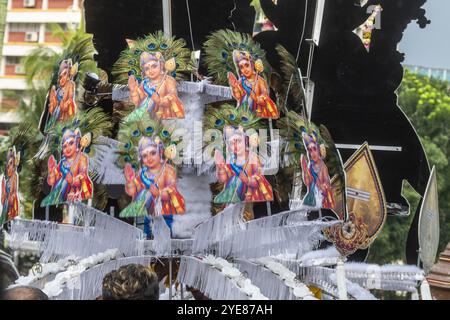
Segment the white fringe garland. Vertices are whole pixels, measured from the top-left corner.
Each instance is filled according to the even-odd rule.
[[[215,216],[210,218],[202,223],[194,229],[193,240],[193,252],[206,252],[211,245],[217,242],[225,239],[244,223],[243,216],[244,204],[243,203],[230,205],[224,210]]]
[[[123,172],[116,164],[118,157],[117,153],[120,142],[106,137],[101,136],[96,138],[96,144],[93,145],[94,151],[94,156],[89,159],[89,169],[94,175],[94,181],[101,184],[108,185],[125,185],[125,180]]]
[[[252,284],[250,279],[243,276],[241,272],[225,260],[211,256],[208,256],[202,259],[203,260],[193,257],[183,257],[182,256],[177,281],[199,290],[208,297],[214,300],[268,300],[265,296],[261,294],[259,289]]]
[[[134,257],[129,257],[111,260],[94,266],[83,271],[74,278],[72,282],[73,285],[63,287],[61,292],[52,299],[59,300],[93,300],[102,295],[102,282],[105,275],[114,270],[116,270],[123,266],[131,264],[137,264],[147,266],[154,262],[157,258],[150,256],[138,256]]]
[[[52,222],[34,220],[30,221],[17,219],[12,223],[11,240],[11,246],[15,248],[20,248],[23,242],[31,241],[37,241],[40,253],[42,251],[41,262],[55,261],[59,259],[73,255],[82,258],[104,251],[109,248],[116,247],[124,256],[133,256],[140,255],[143,251],[143,241],[144,236],[143,232],[139,229],[86,205],[80,203],[70,205],[72,206],[76,216],[80,217],[83,226],[63,225]]]
[[[93,267],[98,264],[106,262],[117,258],[120,252],[116,249],[109,249],[104,252],[93,255],[84,259],[80,260],[78,264],[70,266],[68,268],[65,272],[58,273],[53,281],[47,283],[44,287],[43,292],[46,293],[50,300],[58,296],[63,292],[63,288],[67,287],[72,288],[81,288],[79,280],[80,275],[86,270]],[[70,296],[71,300],[74,298]]]
[[[320,231],[324,228],[331,226],[337,222],[305,221],[278,227],[257,228],[250,225],[244,224],[244,229],[232,234],[224,241],[220,241],[217,245],[217,253],[219,256],[226,257],[230,256],[242,258],[255,258],[275,255],[284,253],[288,253],[293,251],[300,255],[312,250],[317,247],[324,238]]]

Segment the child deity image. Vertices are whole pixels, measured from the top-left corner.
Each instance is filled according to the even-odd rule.
[[[227,157],[226,161],[221,152],[216,150],[215,154],[216,170],[218,180],[224,184],[224,190],[215,197],[214,203],[264,202],[269,201],[273,201],[273,191],[270,184],[262,173],[262,165],[259,157],[256,152],[252,151],[250,147],[256,141],[255,136],[247,136],[242,126],[228,126],[224,128],[224,135]]]
[[[143,52],[140,56],[140,66],[142,74],[142,80],[137,79],[135,75],[130,75],[128,82],[130,93],[130,99],[137,108],[148,111],[152,118],[165,119],[184,118],[185,114],[183,104],[179,98],[177,92],[177,82],[169,73],[176,69],[175,59],[170,59],[166,61],[162,53],[158,52],[151,53],[147,52]]]
[[[324,145],[320,145],[317,141],[317,133],[308,134],[305,130],[302,135],[304,144],[307,151],[307,156],[308,162],[303,154],[301,155],[300,160],[302,168],[302,173],[303,181],[307,187],[307,193],[303,200],[303,205],[311,207],[319,207],[329,209],[334,208],[335,202],[332,190],[329,172],[324,160],[326,156],[326,150]]]
[[[127,163],[124,168],[124,173],[126,182],[125,189],[126,193],[132,197],[132,203],[121,212],[120,217],[141,216],[149,216],[162,215],[170,228],[173,220],[173,215],[185,213],[185,202],[183,197],[179,192],[176,184],[177,178],[176,170],[168,161],[176,150],[174,145],[165,148],[163,142],[157,137],[143,137],[139,140],[138,151],[140,167],[136,173],[131,164]]]
[[[59,66],[58,77],[57,84],[52,86],[49,95],[49,100],[48,107],[49,117],[47,120],[45,129],[47,130],[52,128],[57,122],[64,122],[73,119],[77,111],[77,106],[75,101],[76,91],[76,86],[74,79],[78,72],[78,64],[74,65],[71,59],[67,59],[62,61]]]
[[[84,152],[85,147],[89,144],[86,140],[86,136],[82,138],[80,130],[78,128],[74,130],[68,129],[64,129],[61,144],[61,158],[58,164],[52,154],[48,161],[48,171],[47,182],[51,187],[51,193],[42,201],[41,206],[45,206],[56,205],[67,202],[77,202],[92,199],[93,189],[93,184],[89,176],[88,170],[89,162],[89,158]]]
[[[18,195],[19,181],[19,177],[17,172],[17,168],[19,164],[20,160],[20,153],[16,153],[15,147],[8,149],[5,174],[3,175],[1,185],[2,190],[1,197],[2,209],[0,219],[0,225],[4,223],[13,219],[19,215],[19,199]]]
[[[249,110],[258,117],[260,118],[279,119],[279,112],[276,105],[269,95],[269,88],[267,82],[260,74],[264,68],[262,61],[260,60],[253,61],[253,59],[249,52],[245,51],[233,50],[233,60],[239,77],[237,78],[232,72],[228,72],[228,79],[232,92],[233,97],[237,100],[237,108],[241,108]]]

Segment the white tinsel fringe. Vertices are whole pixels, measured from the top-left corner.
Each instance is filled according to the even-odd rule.
[[[117,258],[120,252],[116,249],[109,249],[104,252],[96,254],[81,260],[75,265],[69,266],[67,270],[63,272],[57,274],[54,280],[49,282],[45,285],[43,290],[47,295],[50,299],[52,299],[60,295],[65,287],[74,288],[81,288],[79,280],[80,275],[88,269],[93,267],[98,264],[106,262]]]
[[[194,241],[193,246],[193,251],[198,252],[207,251],[208,247],[216,242],[221,241],[234,232],[236,227],[238,227],[244,223],[243,216],[244,204],[234,204],[227,207],[227,208],[215,216],[210,218],[199,225],[195,228],[193,237]]]
[[[82,226],[63,225],[52,222],[33,220],[29,221],[16,219],[12,224],[11,237],[11,246],[15,248],[20,248],[23,242],[36,241],[42,254],[41,258],[41,262],[54,261],[72,255],[83,258],[96,253],[102,252],[112,247],[118,248],[121,253],[126,256],[131,256],[140,255],[143,251],[142,241],[144,236],[142,231],[126,223],[112,217],[93,208],[80,203],[81,204],[72,204],[75,216],[79,217]]]
[[[120,142],[106,137],[101,136],[96,138],[96,144],[93,145],[94,151],[94,156],[90,158],[89,165],[90,170],[94,175],[94,180],[98,183],[106,185],[125,185],[125,180],[123,172],[116,164],[118,156],[117,152]]]
[[[230,300],[266,300],[267,298],[261,294],[260,290],[252,284],[251,280],[247,278],[237,269],[230,263],[225,260],[211,256],[208,256],[202,259],[191,257],[183,257],[182,256],[177,281],[197,289],[211,299]]]
[[[54,296],[53,299],[60,300],[93,300],[102,295],[102,282],[105,275],[114,270],[116,270],[123,266],[131,264],[137,264],[147,266],[154,262],[156,258],[149,256],[138,256],[136,257],[127,257],[104,262],[87,269],[76,275],[72,280],[70,285],[64,286],[57,296]]]
[[[337,222],[306,221],[282,226],[261,228],[249,227],[244,223],[244,229],[231,234],[225,241],[220,241],[217,245],[217,254],[224,257],[229,256],[244,258],[255,258],[280,254],[295,251],[299,255],[303,254],[316,248],[324,238],[320,230],[331,226]]]

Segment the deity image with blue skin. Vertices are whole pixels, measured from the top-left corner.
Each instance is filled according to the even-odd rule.
[[[178,96],[177,89],[177,84],[175,78],[170,75],[168,68],[175,69],[175,59],[170,59],[167,63],[160,52],[151,53],[147,52],[143,52],[140,57],[140,65],[142,72],[142,79],[138,79],[135,75],[129,75],[128,85],[130,92],[130,98],[137,109],[126,119],[130,121],[137,120],[142,117],[142,113],[147,111],[152,118],[165,119],[185,118],[184,106]]]

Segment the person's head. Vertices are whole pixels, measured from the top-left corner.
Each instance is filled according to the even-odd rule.
[[[159,300],[159,282],[156,274],[150,267],[134,264],[129,264],[109,273],[103,278],[102,289],[102,300]]]
[[[1,296],[1,300],[48,300],[48,296],[41,290],[37,288],[29,286],[20,286],[16,287],[10,288],[4,291]]]
[[[160,52],[153,53],[143,52],[140,57],[140,64],[143,76],[143,78],[156,79],[162,76],[165,72],[165,60],[163,56]]]
[[[147,167],[151,169],[157,168],[163,162],[164,146],[161,140],[157,138],[142,137],[139,142],[138,148],[139,158],[142,166]]]
[[[64,156],[69,159],[73,158],[75,156],[79,150],[81,137],[81,133],[79,129],[74,130],[68,129],[66,129],[63,134],[62,140],[61,142],[62,152],[63,156]]]
[[[248,138],[246,135],[242,126],[235,127],[233,126],[226,126],[225,129],[225,136],[226,144],[228,151],[238,156],[244,156],[247,149],[248,141],[247,143]]]
[[[233,60],[236,66],[239,75],[243,75],[247,78],[251,78],[255,73],[254,65],[253,60],[249,52],[245,51],[241,51],[235,50],[233,52]]]
[[[7,155],[6,172],[6,173],[9,178],[12,177],[16,169],[16,153],[15,148],[10,148],[8,151]]]

